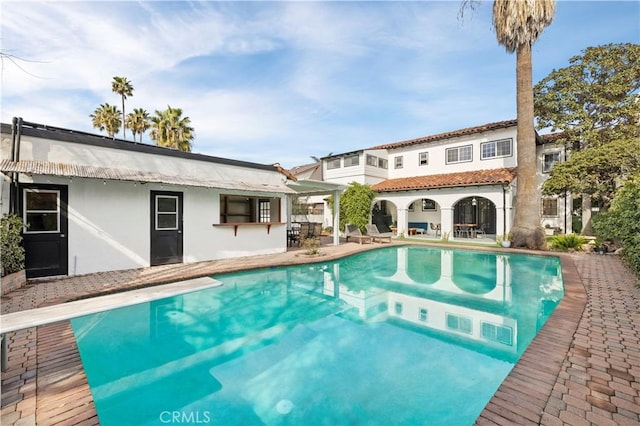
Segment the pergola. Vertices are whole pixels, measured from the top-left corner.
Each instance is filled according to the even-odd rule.
[[[333,195],[334,199],[333,226],[333,245],[339,245],[340,203],[340,194],[348,187],[345,185],[314,180],[297,180],[287,182],[287,186],[293,190],[299,195]],[[288,203],[287,226],[291,227],[291,196],[288,196]]]

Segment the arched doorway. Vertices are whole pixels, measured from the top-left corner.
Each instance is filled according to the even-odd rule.
[[[389,232],[391,231],[390,227],[393,223],[393,214],[395,210],[395,205],[392,203],[385,200],[379,200],[374,202],[371,213],[371,222],[376,225],[380,232]]]
[[[478,229],[484,228],[486,234],[496,234],[496,208],[493,202],[483,197],[468,197],[458,201],[455,205],[453,213],[453,219],[454,223],[473,223],[477,224]]]

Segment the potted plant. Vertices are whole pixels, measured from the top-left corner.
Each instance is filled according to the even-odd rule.
[[[511,246],[511,233],[507,233],[509,234],[504,234],[502,238],[500,238],[497,240],[498,244],[505,248],[507,248]]]
[[[601,237],[597,237],[594,243],[594,252],[598,254],[604,254],[608,252],[608,248]]]
[[[545,225],[545,235],[549,236],[553,236],[555,233],[555,229],[553,229],[548,223],[546,224]]]
[[[22,244],[22,238],[21,233],[23,226],[22,219],[16,215],[8,215],[0,218],[0,253],[1,261],[0,276],[2,276],[2,288],[1,293],[3,294],[21,287],[26,283],[25,272],[25,253]]]

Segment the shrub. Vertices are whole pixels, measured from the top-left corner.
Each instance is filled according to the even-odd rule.
[[[593,228],[597,235],[606,239],[611,239],[617,242],[623,249],[622,256],[635,274],[640,278],[640,176],[628,179],[623,186],[617,191],[612,200],[611,208],[607,211],[598,215],[593,218]]]
[[[25,254],[22,245],[22,239],[21,232],[23,225],[22,219],[18,216],[14,215],[10,215],[0,218],[0,241],[1,245],[0,249],[1,273],[1,277],[24,269]]]
[[[586,244],[588,240],[584,237],[578,234],[572,233],[568,234],[562,234],[554,236],[549,239],[549,245],[552,249],[564,251],[571,250],[581,250],[583,244]]]
[[[306,255],[314,255],[319,254],[320,243],[318,239],[314,238],[307,238],[302,241],[302,246],[305,251]]]

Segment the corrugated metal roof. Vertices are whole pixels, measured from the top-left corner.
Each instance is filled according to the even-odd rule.
[[[453,187],[475,185],[483,185],[509,183],[516,177],[516,168],[502,168],[500,169],[480,170],[476,171],[452,173],[447,174],[429,175],[391,179],[383,181],[372,186],[373,191],[384,192]]]
[[[296,192],[288,187],[284,183],[276,184],[258,183],[234,180],[230,181],[221,181],[204,179],[190,176],[172,175],[146,171],[125,169],[98,167],[85,165],[58,163],[39,161],[21,161],[15,162],[3,159],[0,163],[0,172],[13,172],[29,174],[96,179],[154,183],[187,186],[258,192],[281,193],[291,194]]]

